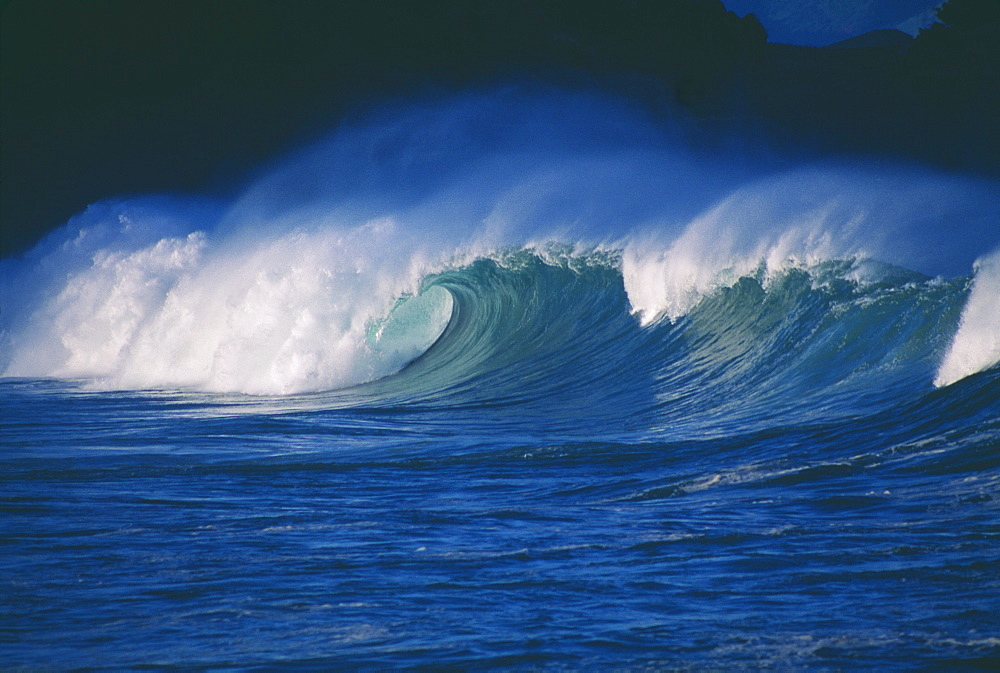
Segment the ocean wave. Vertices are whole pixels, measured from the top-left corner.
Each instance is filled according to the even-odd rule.
[[[383,111],[276,165],[230,202],[162,197],[109,200],[87,209],[22,259],[3,261],[2,371],[4,376],[82,378],[103,389],[177,388],[270,395],[339,390],[366,384],[383,397],[453,404],[520,404],[552,397],[591,413],[653,418],[677,424],[694,408],[723,419],[730,409],[754,409],[765,415],[795,406],[796,398],[826,396],[822,408],[851,407],[850,400],[887,387],[951,383],[1000,361],[996,259],[986,254],[998,245],[996,184],[908,167],[851,162],[775,169],[761,178],[744,158],[699,152],[681,137],[620,103],[584,94],[541,94],[504,89]]]

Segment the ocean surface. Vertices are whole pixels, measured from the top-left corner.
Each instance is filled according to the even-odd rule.
[[[642,115],[599,97],[504,90],[385,110],[266,170],[228,198],[134,197],[95,204],[22,258],[2,261],[0,414],[0,668],[7,670],[237,669],[376,670],[996,670],[1000,663],[1000,223],[997,185],[898,165],[758,163],[692,151]]]

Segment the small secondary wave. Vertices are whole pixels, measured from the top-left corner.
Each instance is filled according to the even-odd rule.
[[[962,315],[960,326],[935,378],[934,385],[941,386],[948,385],[1000,362],[1000,250],[978,261],[975,266],[976,272],[971,293]]]

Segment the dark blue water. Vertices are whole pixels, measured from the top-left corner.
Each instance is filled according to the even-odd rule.
[[[96,391],[87,381],[11,378],[2,381],[1,649],[6,668],[302,668],[619,669],[991,670],[1000,660],[1000,369],[989,369],[939,389],[931,385],[968,295],[968,281],[815,282],[825,270],[791,271],[768,283],[750,277],[706,297],[685,318],[642,326],[629,311],[621,276],[611,263],[590,259],[574,270],[525,254],[517,266],[485,259],[426,280],[455,298],[450,322],[433,347],[398,374],[346,390],[281,396],[254,396],[170,390]]]

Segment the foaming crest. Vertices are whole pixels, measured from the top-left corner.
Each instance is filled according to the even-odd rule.
[[[664,237],[657,231],[646,231],[628,241],[623,258],[623,275],[634,312],[647,324],[661,317],[675,319],[687,313],[705,294],[758,271],[765,273],[765,280],[790,268],[805,268],[830,259],[879,259],[930,275],[965,273],[980,245],[1000,238],[994,224],[998,211],[988,198],[997,189],[992,185],[942,176],[915,169],[861,164],[816,166],[789,171],[742,186],[689,222],[680,235]]]
[[[832,257],[872,257],[934,275],[967,273],[973,259],[1000,243],[997,185],[887,165],[827,165],[774,173],[774,167],[748,157],[694,149],[676,129],[618,101],[596,95],[509,87],[436,100],[389,105],[343,126],[327,138],[269,167],[230,203],[163,197],[108,201],[91,207],[20,260],[3,261],[2,362],[4,376],[85,377],[104,387],[191,387],[214,391],[287,393],[344,387],[393,374],[429,346],[448,322],[451,301],[442,294],[406,307],[399,300],[421,294],[425,277],[507,249],[536,248],[554,240],[585,250],[621,251],[621,271],[631,307],[643,323],[681,316],[715,288],[762,269],[765,276]],[[990,284],[982,263],[970,307]]]

